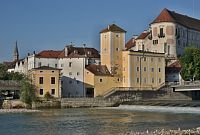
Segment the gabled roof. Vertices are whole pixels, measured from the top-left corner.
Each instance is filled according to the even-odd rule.
[[[167,67],[172,67],[181,68],[180,60],[179,62],[178,60],[174,62]]]
[[[62,70],[60,69],[47,66],[42,66],[40,67],[31,69],[34,70]]]
[[[151,24],[155,23],[166,22],[172,22],[177,23],[191,29],[195,30],[200,31],[200,20],[184,15],[177,13],[173,11],[171,11],[165,8],[166,9],[163,9],[161,13],[159,15]]]
[[[37,54],[36,53],[36,57],[41,58],[58,58],[58,56],[63,52],[61,51],[47,50],[43,50],[45,51],[42,51]]]
[[[110,24],[112,25],[108,25],[108,27],[104,29],[99,33],[101,33],[110,32],[108,31],[115,32],[125,33],[127,32],[115,24]]]
[[[128,50],[135,46],[136,46],[135,38],[133,36],[125,45],[126,50]]]
[[[79,47],[70,46],[66,46],[66,48],[64,49],[67,49],[67,54],[65,54],[65,50],[63,50],[60,54],[59,57],[60,58],[65,58],[63,57],[72,58],[79,58],[83,57],[94,58],[100,58],[100,54],[99,53],[95,48]]]
[[[90,64],[92,65],[88,65],[86,68],[86,69],[95,75],[100,76],[111,76],[110,72],[109,71],[105,65],[100,65]]]
[[[149,32],[143,32],[137,37],[136,41],[138,39],[144,39],[151,33]]]

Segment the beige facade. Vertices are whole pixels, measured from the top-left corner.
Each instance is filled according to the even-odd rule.
[[[121,53],[125,48],[124,49],[125,41],[125,35],[126,31],[125,31],[116,25],[114,24],[110,25],[108,25],[108,27],[106,29],[102,30],[100,34],[101,58],[101,63],[102,65],[106,65],[111,73],[113,74],[118,82],[117,84],[123,83],[122,82],[122,77],[121,79],[122,73],[122,64],[121,66],[122,58],[122,53]]]
[[[61,88],[60,74],[60,70],[55,68],[47,67],[43,66],[43,67],[33,69],[29,71],[29,75],[31,78],[33,84],[35,85],[36,89],[36,96],[39,97],[44,97],[47,92],[49,92],[50,95],[57,98],[62,96],[60,92]]]
[[[123,51],[123,64],[122,62],[123,68],[123,87],[129,87],[136,90],[156,90],[163,86],[165,82],[165,62],[164,53],[141,52],[135,51]]]

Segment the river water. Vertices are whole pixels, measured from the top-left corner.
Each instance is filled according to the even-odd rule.
[[[184,129],[200,127],[200,108],[192,108],[186,107],[182,108],[176,107],[157,107],[135,106],[121,106],[116,108],[95,108],[63,109],[45,110],[41,110],[41,112],[27,113],[0,113],[0,135],[119,135],[124,134],[131,131],[141,131],[161,129],[177,129],[179,128]]]

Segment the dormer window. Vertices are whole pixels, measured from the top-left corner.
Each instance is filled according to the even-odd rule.
[[[91,55],[91,51],[88,51],[87,54],[90,55]]]
[[[75,52],[73,53],[78,54],[78,51],[76,50],[73,51]]]

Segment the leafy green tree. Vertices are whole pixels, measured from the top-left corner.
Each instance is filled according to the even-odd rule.
[[[188,47],[190,48],[186,48],[183,56],[179,58],[181,62],[182,68],[181,74],[184,80],[200,80],[200,49],[193,47]]]
[[[6,65],[2,64],[1,62],[0,65],[0,80],[7,80],[7,69]]]
[[[27,78],[26,80],[22,80],[21,85],[20,97],[21,101],[27,104],[31,105],[33,101],[37,100],[36,99],[35,92],[35,88],[30,82],[30,80],[29,82]]]

